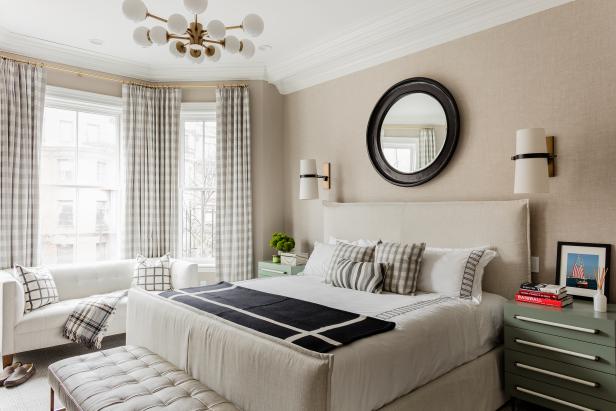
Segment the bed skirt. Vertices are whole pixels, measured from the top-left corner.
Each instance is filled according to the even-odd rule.
[[[127,319],[127,344],[145,347],[169,361],[246,411],[332,411],[332,372],[334,365],[334,355],[317,353],[245,328],[225,320],[138,289],[130,289]],[[383,411],[438,409],[451,409],[481,411],[493,411],[506,401],[502,386],[502,349],[497,348],[480,357],[385,405]]]

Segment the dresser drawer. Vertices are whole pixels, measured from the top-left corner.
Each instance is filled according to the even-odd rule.
[[[506,348],[527,353],[541,357],[576,365],[611,374],[615,374],[616,352],[615,348],[557,336],[514,327],[505,326],[505,344]]]
[[[606,313],[593,313],[592,304],[577,301],[573,303],[575,310],[571,307],[559,308],[537,306],[536,304],[530,304],[514,302],[506,304],[504,316],[505,325],[564,337],[592,343],[616,347],[616,322],[607,319]]]
[[[506,350],[505,355],[505,368],[506,372],[533,379],[537,379],[541,381],[562,387],[568,390],[573,390],[585,394],[616,402],[616,375],[601,372],[582,367],[524,353],[512,350]]]
[[[611,402],[583,394],[546,383],[509,373],[506,373],[505,379],[507,393],[515,397],[541,405],[557,411],[570,411],[574,410],[585,411],[612,411],[616,409],[616,403]]]

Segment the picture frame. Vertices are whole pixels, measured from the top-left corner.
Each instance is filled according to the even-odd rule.
[[[592,298],[597,289],[596,273],[603,267],[608,269],[605,281],[605,286],[606,296],[609,289],[610,263],[611,244],[571,242],[564,242],[558,241],[557,246],[556,277],[555,283],[559,285],[565,285],[567,288],[567,293],[575,297],[586,298]]]

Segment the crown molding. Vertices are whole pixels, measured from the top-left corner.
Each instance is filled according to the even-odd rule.
[[[206,71],[203,66],[198,64],[182,66],[170,64],[160,65],[145,64],[134,61],[53,42],[33,37],[17,34],[0,28],[0,49],[4,51],[56,63],[147,81],[161,82],[170,81],[221,81],[244,80],[264,80],[266,69],[264,63],[252,62],[246,64],[232,63],[223,63],[209,64]]]
[[[281,94],[287,94],[371,67],[441,44],[558,6],[574,0],[448,0],[447,13],[442,13],[443,7],[417,8],[407,7],[349,32],[324,44],[309,48],[300,54],[281,62],[269,64],[267,68],[268,81],[276,85]]]
[[[208,64],[207,70],[201,65],[147,64],[14,33],[0,28],[0,49],[5,51],[48,61],[153,82],[194,81],[266,80],[274,84],[282,94],[287,94],[371,67],[441,44],[573,1],[569,0],[440,0],[436,2],[408,2],[403,8],[391,11],[385,16],[346,29],[343,35],[330,39],[325,43],[303,48],[298,54],[280,56],[278,60],[267,64],[260,62]]]

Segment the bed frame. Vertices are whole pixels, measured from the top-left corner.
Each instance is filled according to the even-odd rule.
[[[335,355],[316,353],[250,330],[203,312],[196,312],[172,302],[161,302],[161,298],[133,288],[129,293],[127,343],[145,347],[167,359],[245,410],[258,411],[292,410],[297,411],[335,411],[331,392]],[[496,249],[498,255],[487,268],[484,280],[484,290],[511,298],[521,282],[530,279],[529,217],[527,200],[501,201],[419,203],[324,203],[324,238],[371,239],[408,242],[426,241],[430,246],[447,247],[463,247],[487,245]],[[502,348],[498,347],[476,359],[460,366],[382,407],[383,411],[438,409],[450,409],[474,411],[494,411],[507,400],[502,387]]]

